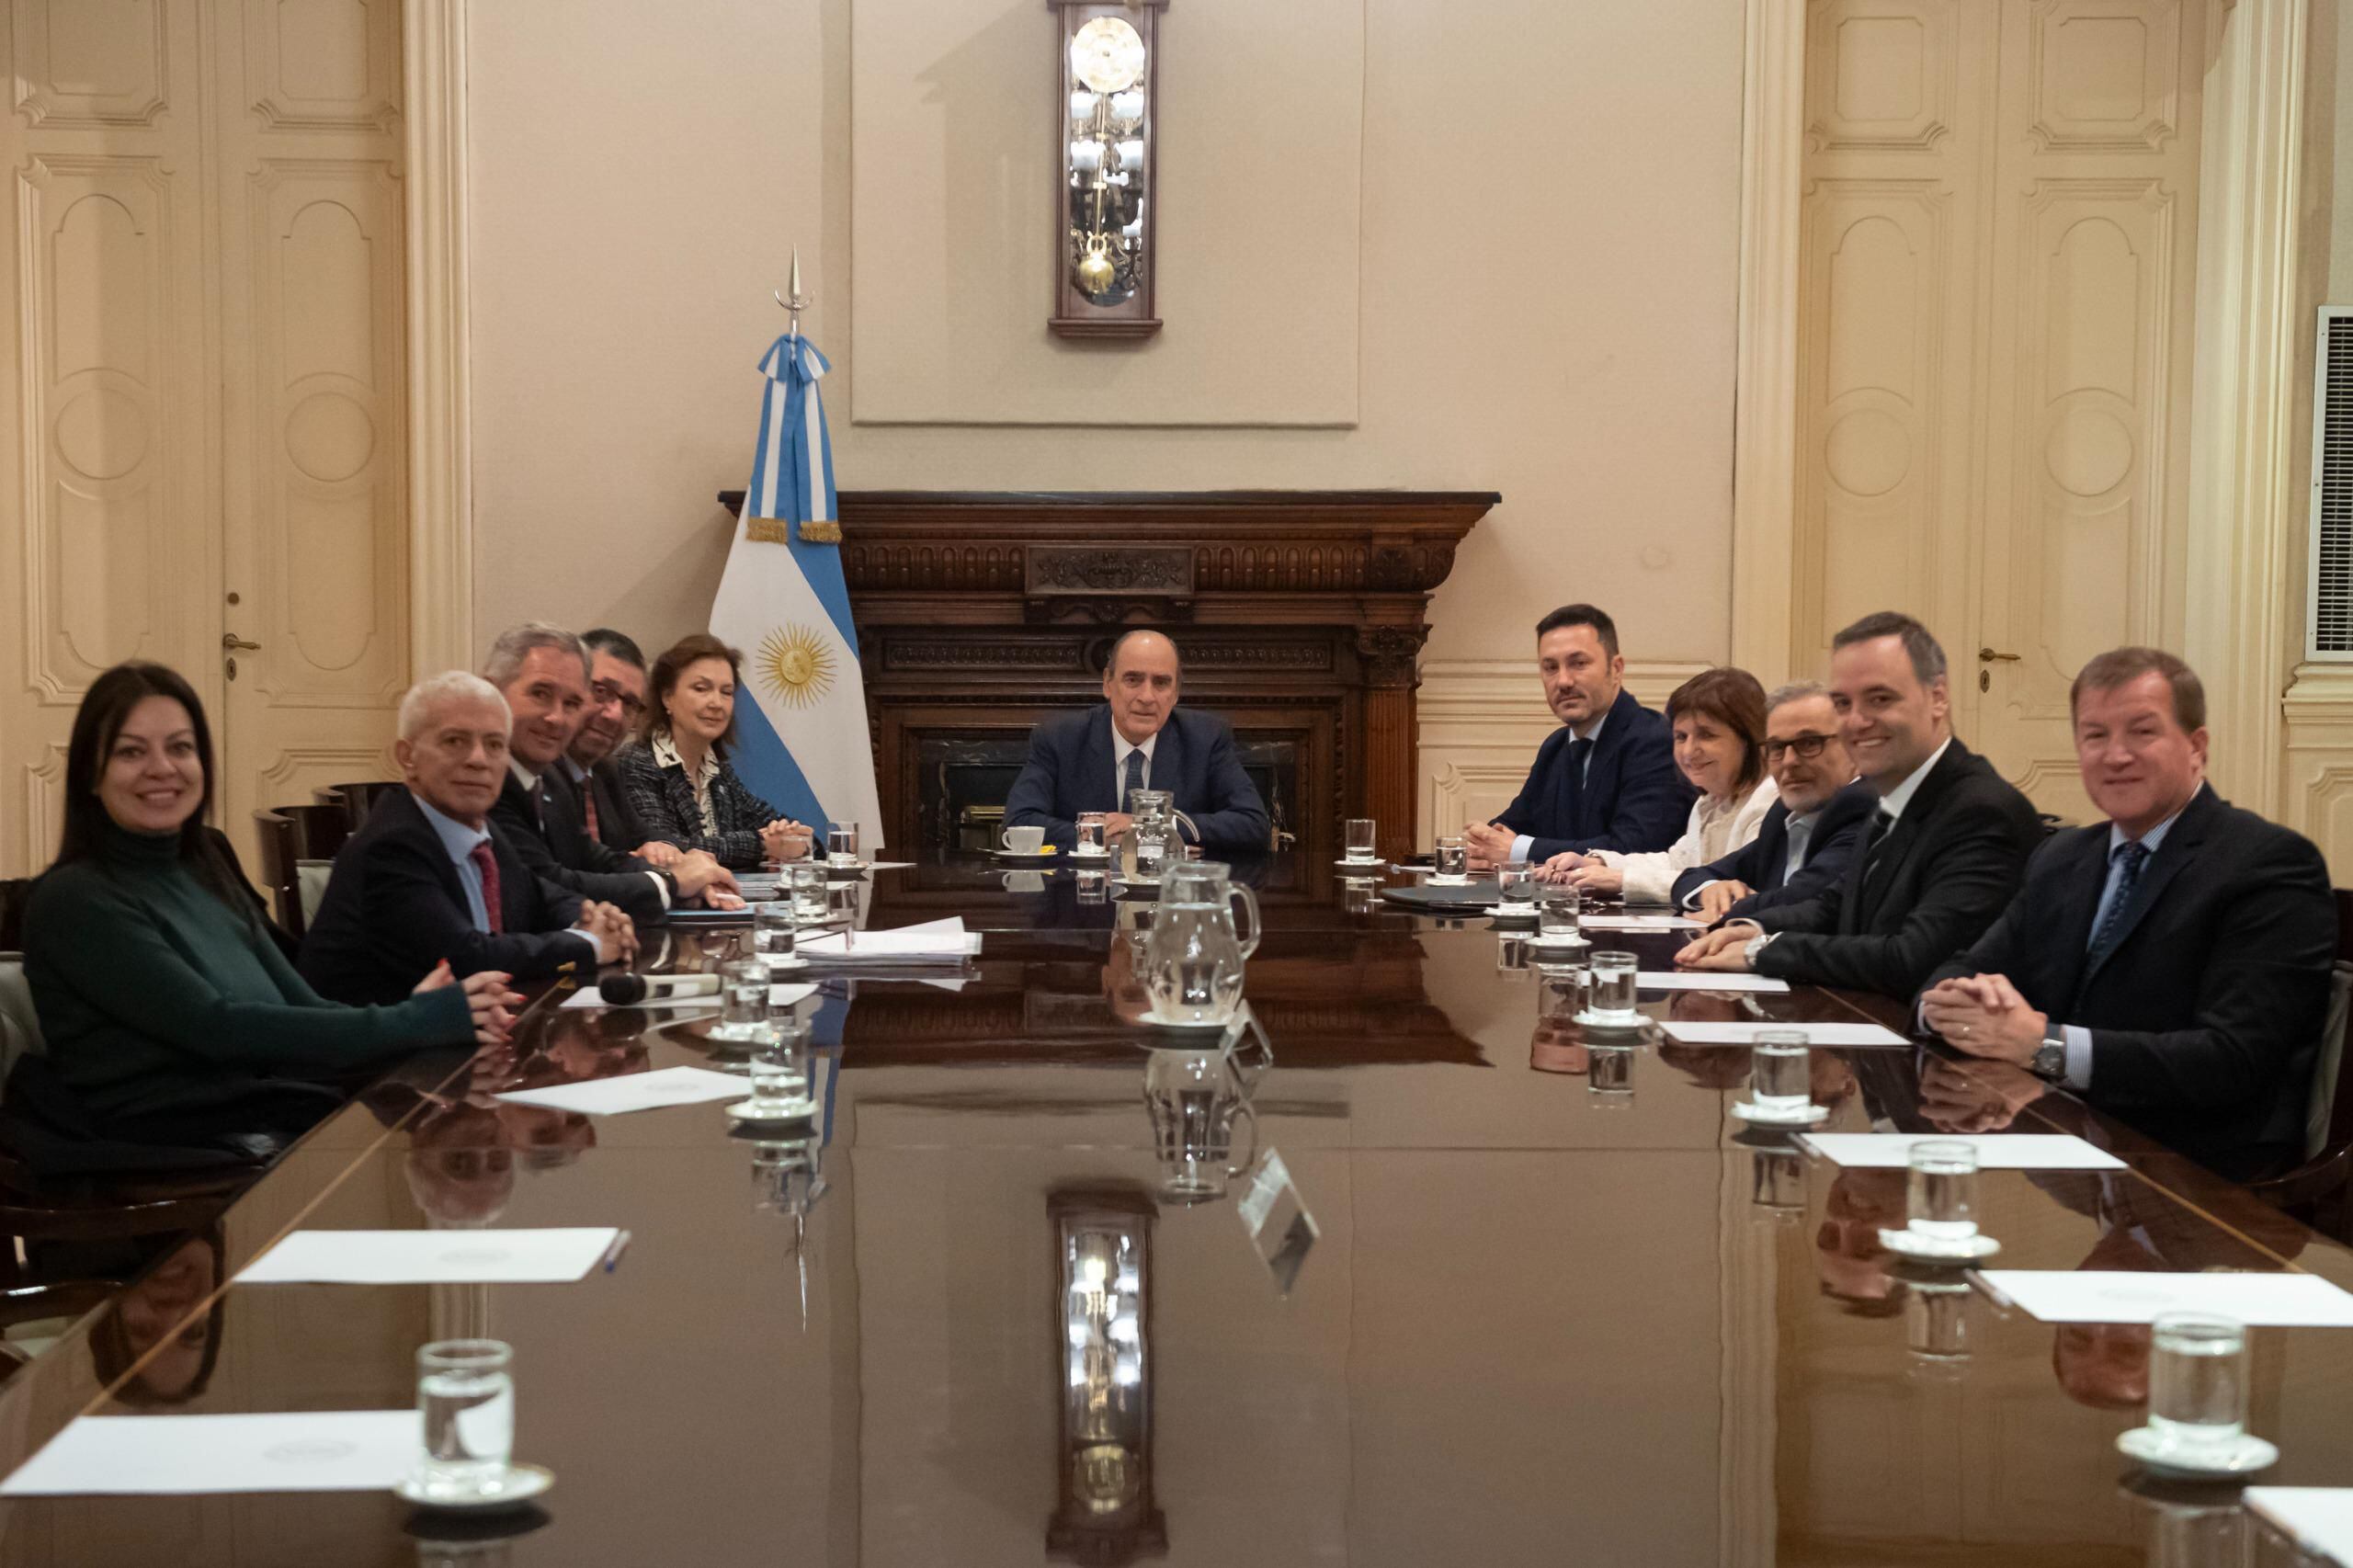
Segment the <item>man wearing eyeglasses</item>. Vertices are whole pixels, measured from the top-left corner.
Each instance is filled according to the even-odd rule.
[[[1855,764],[1841,734],[1836,710],[1827,689],[1816,682],[1783,686],[1769,697],[1764,757],[1779,792],[1753,841],[1713,863],[1685,871],[1672,888],[1677,905],[1709,922],[1745,916],[1773,905],[1806,897],[1839,882],[1868,826],[1877,798],[1869,786],[1855,779]]]
[[[590,836],[623,855],[633,855],[652,865],[666,867],[680,856],[677,846],[652,840],[635,816],[606,761],[620,744],[637,731],[645,713],[648,679],[644,657],[638,644],[625,633],[600,627],[581,637],[591,656],[590,695],[582,723],[568,749],[563,772],[580,801],[582,821]]]

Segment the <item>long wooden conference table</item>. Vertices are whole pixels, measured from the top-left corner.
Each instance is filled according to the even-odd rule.
[[[1876,1229],[1904,1222],[1903,1172],[1839,1169],[1733,1118],[1749,1066],[1745,1049],[1643,1044],[1622,1090],[1595,1087],[1588,1044],[1538,1017],[1525,951],[1484,919],[1433,920],[1320,872],[1270,887],[1245,995],[1267,1037],[1223,1193],[1168,1198],[1142,1088],[1154,1036],[1133,1024],[1130,900],[1079,898],[1066,875],[1009,878],[983,858],[881,872],[857,892],[869,930],[960,914],[984,949],[961,974],[823,980],[821,1126],[802,1144],[744,1136],[715,1101],[594,1119],[492,1099],[498,1089],[713,1062],[712,1047],[646,1012],[535,1008],[510,1060],[412,1062],[319,1128],[224,1212],[21,1374],[0,1399],[0,1471],[11,1470],[78,1415],[376,1409],[410,1405],[420,1343],[489,1335],[514,1346],[518,1457],[556,1471],[542,1506],[494,1528],[442,1523],[378,1493],[27,1498],[0,1502],[0,1564],[866,1564],[1208,1563],[1222,1564],[2214,1564],[2296,1561],[2223,1491],[2154,1483],[2115,1450],[2146,1392],[2146,1328],[2056,1328],[1881,1251]],[[2062,1094],[1909,1047],[1816,1051],[1814,1086],[1833,1131],[2073,1131],[2123,1158],[2123,1172],[1985,1172],[1980,1210],[2008,1268],[2309,1271],[2353,1287],[2348,1252]],[[624,1226],[632,1241],[617,1267],[566,1286],[222,1286],[291,1228]],[[2252,1429],[2279,1444],[2281,1484],[2353,1483],[2353,1333],[2256,1329]],[[1140,1332],[1099,1366],[1070,1345],[1071,1236],[1091,1225],[1132,1247]],[[1890,1004],[1801,987],[1783,995],[1645,994],[1653,1017],[1897,1022]],[[700,968],[734,937],[733,932],[649,933],[642,967]],[[1663,968],[1679,937],[1647,933],[1598,938]]]

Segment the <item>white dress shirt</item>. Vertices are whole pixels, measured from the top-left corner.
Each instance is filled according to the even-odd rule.
[[[1151,789],[1152,765],[1158,736],[1158,731],[1139,744],[1129,742],[1114,724],[1112,728],[1115,787],[1120,792],[1120,799],[1112,810],[1124,812],[1127,808],[1125,782],[1128,755],[1140,751],[1143,755],[1142,787]]]

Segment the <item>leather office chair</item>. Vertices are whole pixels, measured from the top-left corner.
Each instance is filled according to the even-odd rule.
[[[2338,940],[2332,977],[2330,1006],[2315,1068],[2307,1123],[2307,1157],[2302,1165],[2279,1176],[2250,1184],[2259,1197],[2338,1240],[2353,1240],[2353,1074],[2344,1070],[2348,1035],[2353,1035],[2353,890],[2336,889]]]
[[[351,833],[347,809],[339,801],[292,805],[255,812],[262,880],[270,892],[277,922],[292,937],[300,940],[324,889],[324,871]]]
[[[378,780],[346,783],[314,790],[314,798],[322,804],[341,803],[345,809],[348,833],[356,834],[364,826],[378,798],[385,792],[404,788],[399,781]]]

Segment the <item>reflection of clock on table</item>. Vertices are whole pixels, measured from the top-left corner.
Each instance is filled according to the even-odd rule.
[[[1139,340],[1159,330],[1152,301],[1156,267],[1156,192],[1154,153],[1158,108],[1156,28],[1164,0],[1048,0],[1057,17],[1060,86],[1056,146],[1061,176],[1055,213],[1055,302],[1048,325],[1058,336]]]

